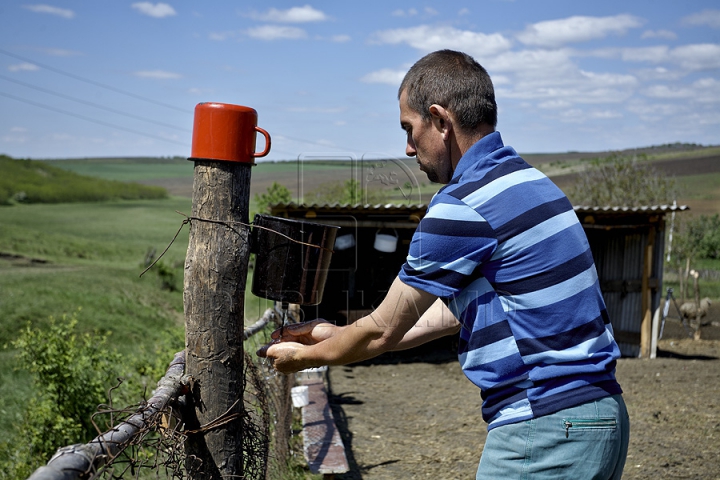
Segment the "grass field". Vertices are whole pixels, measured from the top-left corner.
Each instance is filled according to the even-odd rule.
[[[0,428],[7,432],[19,413],[18,408],[28,391],[27,376],[13,370],[13,351],[7,346],[26,325],[41,326],[47,323],[50,316],[59,317],[77,312],[82,331],[112,331],[112,344],[125,355],[131,356],[153,351],[156,347],[177,339],[176,348],[182,350],[182,265],[187,245],[187,235],[181,236],[162,261],[173,267],[177,277],[177,291],[161,289],[160,277],[152,271],[139,279],[146,253],[153,248],[160,252],[170,240],[183,220],[174,209],[189,210],[189,200],[184,198],[150,201],[123,201],[84,204],[20,205],[0,208],[0,310],[0,346],[4,347],[0,356],[0,403],[5,414],[0,416]]]

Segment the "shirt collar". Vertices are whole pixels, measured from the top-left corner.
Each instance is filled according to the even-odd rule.
[[[461,158],[453,174],[453,180],[458,178],[471,166],[477,163],[478,159],[486,156],[504,146],[500,133],[496,131],[485,136],[470,147]]]

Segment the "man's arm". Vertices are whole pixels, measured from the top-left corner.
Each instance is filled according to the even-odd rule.
[[[294,342],[284,342],[274,343],[262,348],[257,355],[273,358],[275,368],[282,373],[290,373],[307,368],[323,365],[341,365],[369,359],[395,348],[402,342],[406,334],[438,298],[433,295],[405,284],[396,278],[382,303],[375,311],[350,325],[336,329],[332,336],[314,345],[305,345]]]
[[[444,336],[457,333],[460,329],[461,325],[442,300],[437,299],[429,309],[425,312],[411,329],[406,333],[402,339],[392,350],[396,351],[403,350],[415,347]]]

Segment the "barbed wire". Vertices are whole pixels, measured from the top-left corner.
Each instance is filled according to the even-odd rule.
[[[268,372],[263,372],[246,351],[244,355],[242,390],[237,401],[222,415],[197,429],[187,430],[181,415],[185,407],[184,396],[187,390],[184,386],[164,404],[156,405],[157,395],[136,405],[120,409],[112,407],[112,393],[119,383],[109,390],[109,405],[101,405],[91,419],[99,435],[90,444],[78,444],[60,448],[46,466],[40,468],[33,473],[31,480],[69,479],[110,480],[155,477],[183,480],[205,473],[205,469],[216,466],[204,466],[201,460],[185,453],[185,442],[190,435],[198,435],[236,421],[241,421],[243,461],[243,478],[249,480],[265,480],[271,468],[281,468],[287,461],[287,455],[278,452],[287,452],[288,421],[278,420],[289,412],[289,396],[283,400],[284,394],[272,391],[278,387],[272,382],[268,382]],[[180,361],[178,353],[169,370],[179,367],[181,362],[184,371],[184,351]],[[279,444],[270,454],[271,444]],[[168,374],[158,384],[160,389]],[[183,375],[183,385],[190,381]],[[284,411],[279,416],[277,409]],[[276,435],[284,429],[283,435]]]

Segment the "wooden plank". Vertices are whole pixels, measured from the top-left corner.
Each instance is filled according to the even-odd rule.
[[[643,317],[640,332],[640,356],[643,358],[650,358],[652,339],[652,314],[651,310],[652,298],[652,293],[649,280],[652,276],[653,271],[653,267],[652,263],[655,239],[655,228],[650,228],[645,249],[642,283],[642,307]]]
[[[338,430],[335,424],[328,400],[327,393],[322,379],[302,379],[298,382],[309,387],[309,404],[302,408],[304,454],[310,470],[313,474],[322,474],[326,476],[349,472],[349,467],[344,446]]]

